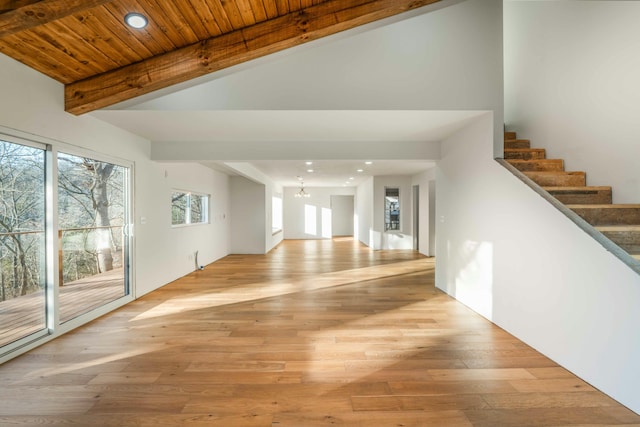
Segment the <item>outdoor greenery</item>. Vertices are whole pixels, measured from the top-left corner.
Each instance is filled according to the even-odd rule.
[[[0,301],[24,295],[42,289],[44,282],[44,261],[45,185],[44,162],[45,154],[43,150],[0,141]]]
[[[122,266],[122,228],[124,224],[125,200],[124,193],[125,169],[112,164],[66,154],[59,154],[57,159],[58,171],[58,235],[61,239],[62,249],[62,277],[63,283],[111,270]],[[45,151],[0,140],[0,302],[44,289],[45,276]]]

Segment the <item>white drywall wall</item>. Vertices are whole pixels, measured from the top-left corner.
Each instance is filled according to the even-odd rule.
[[[283,199],[284,221],[284,239],[330,239],[332,236],[332,222],[331,199],[331,195],[355,195],[355,189],[351,187],[316,187],[304,188],[311,196],[308,198],[297,198],[293,195],[300,189],[297,187],[284,187]]]
[[[269,110],[495,110],[496,129],[502,129],[503,86],[502,81],[502,0],[468,0],[432,12],[407,18],[384,26],[371,26],[369,31],[355,30],[350,38],[342,34],[286,51],[265,61],[257,60],[251,68],[241,67],[234,73],[222,72],[215,80],[130,107],[140,110],[216,110],[220,109]]]
[[[374,180],[372,176],[366,180],[357,187],[356,192],[356,215],[355,231],[358,235],[353,237],[356,238],[361,242],[369,247],[373,247],[372,236],[373,238],[373,196]]]
[[[475,124],[444,141],[442,148],[443,157],[437,167],[437,213],[438,219],[436,281],[438,287],[631,409],[640,413],[640,394],[636,391],[640,380],[640,340],[637,332],[640,327],[640,277],[586,234],[559,211],[492,159],[492,118],[488,115]]]
[[[533,146],[547,149],[548,158],[564,158],[567,170],[586,170],[588,185],[612,185],[614,203],[640,203],[640,169],[637,164],[640,153],[640,86],[637,79],[640,74],[640,28],[637,21],[640,14],[640,1],[505,1],[504,10],[505,80],[505,121],[508,129],[515,130],[523,138],[531,139]]]
[[[168,233],[156,237],[165,241],[161,245],[166,248],[156,261],[172,272],[176,279],[195,270],[195,261],[191,256],[198,250],[198,262],[202,267],[229,254],[230,221],[229,190],[229,176],[197,164],[173,164],[158,165],[164,172],[164,180],[158,181],[158,185],[164,185],[165,196],[158,207],[158,211],[149,214],[154,216],[169,229]],[[171,227],[171,209],[169,201],[173,189],[191,191],[209,195],[209,223],[175,227]]]
[[[231,233],[230,252],[234,254],[264,254],[266,238],[265,223],[266,219],[265,186],[240,176],[230,177]],[[269,222],[269,235],[272,226]],[[271,214],[269,205],[269,219]]]
[[[330,195],[330,203],[332,214],[332,236],[353,236],[354,228],[354,220],[355,204],[353,195]]]
[[[430,194],[433,190],[431,183],[435,182],[436,169],[432,168],[420,174],[412,176],[412,186],[419,185],[419,219],[418,242],[418,248],[420,253],[426,256],[435,256],[434,246],[429,243],[435,236],[435,222],[433,221],[435,216],[435,194]]]

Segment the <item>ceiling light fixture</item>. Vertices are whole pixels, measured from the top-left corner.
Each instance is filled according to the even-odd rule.
[[[148,19],[143,15],[139,13],[133,12],[127,14],[124,18],[125,23],[129,26],[136,29],[140,29],[145,28],[148,24]]]
[[[374,162],[370,161],[366,161],[365,163],[366,165],[370,165]]]
[[[311,165],[314,163],[311,161],[306,161],[305,164],[307,165]]]
[[[358,173],[362,173],[363,171],[363,169],[358,169],[357,171]]]
[[[315,171],[312,169],[307,169],[308,174],[309,173],[313,173]]]
[[[300,180],[300,187],[299,191],[294,194],[294,197],[299,198],[309,198],[311,195],[307,192],[306,192],[304,188],[304,184],[303,180]]]

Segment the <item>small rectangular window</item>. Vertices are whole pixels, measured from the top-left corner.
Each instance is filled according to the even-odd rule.
[[[385,188],[385,231],[400,231],[400,213],[399,192],[399,188]]]
[[[209,195],[173,190],[171,197],[172,225],[175,226],[193,224],[199,224],[208,223],[209,199]]]

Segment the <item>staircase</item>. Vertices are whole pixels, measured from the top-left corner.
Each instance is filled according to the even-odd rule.
[[[586,173],[581,171],[565,171],[563,159],[547,159],[545,149],[531,148],[529,139],[518,139],[516,132],[505,132],[504,151],[504,159],[559,201],[564,204],[633,257],[640,261],[640,204],[612,204],[612,188],[607,186],[586,186]]]

